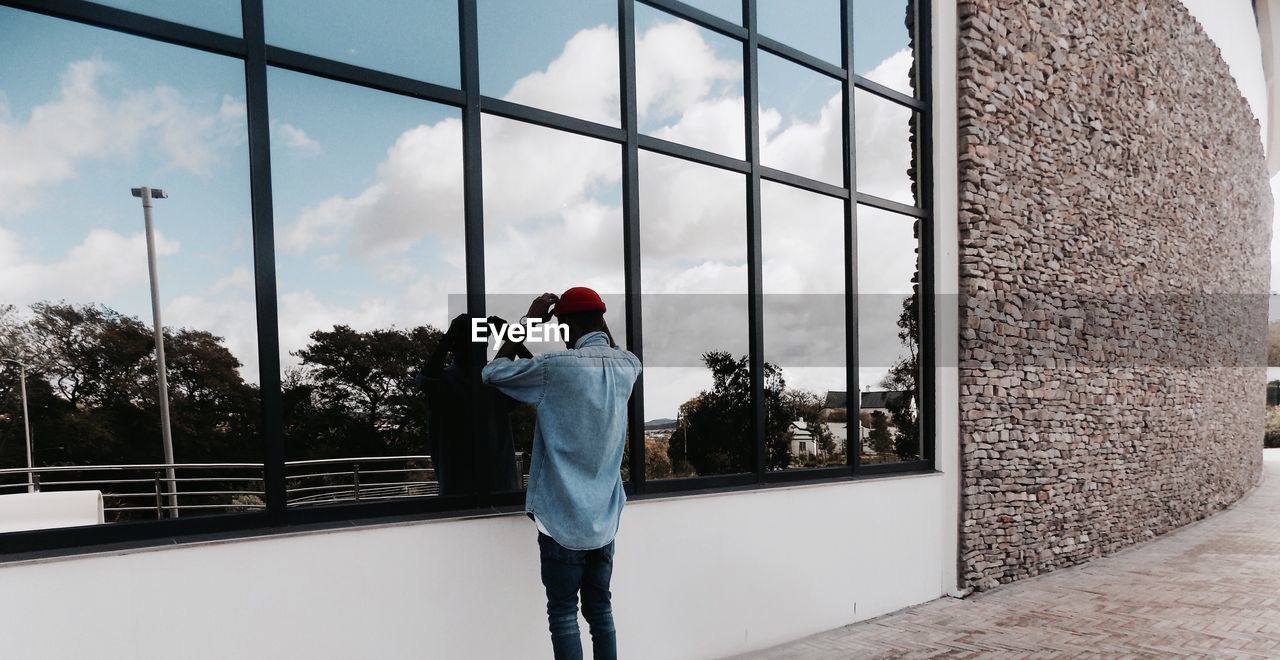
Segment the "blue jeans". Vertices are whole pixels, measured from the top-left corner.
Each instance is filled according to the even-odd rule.
[[[598,549],[582,551],[567,549],[545,534],[539,533],[538,539],[541,558],[541,577],[547,593],[547,610],[555,660],[580,660],[583,656],[577,617],[578,595],[581,591],[583,614],[589,625],[595,660],[615,660],[617,656],[616,647],[616,632],[612,615],[610,586],[613,564],[614,542]]]

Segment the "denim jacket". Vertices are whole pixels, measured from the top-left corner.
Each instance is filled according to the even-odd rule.
[[[481,380],[515,399],[534,405],[537,411],[533,450],[525,507],[560,545],[573,550],[591,550],[610,544],[616,534],[625,498],[620,472],[627,426],[627,403],[641,368],[638,358],[628,351],[610,347],[606,333],[592,332],[580,338],[573,349],[547,353],[523,360],[495,359],[483,368]]]

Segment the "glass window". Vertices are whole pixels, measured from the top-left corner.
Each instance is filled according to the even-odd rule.
[[[175,2],[171,0],[94,0],[99,4],[105,5],[216,32],[238,37],[242,36],[241,3],[237,0],[205,0],[201,2]]]
[[[742,4],[740,0],[684,0],[685,4],[722,18],[736,24],[742,24]]]
[[[636,8],[636,60],[638,123],[640,131],[658,138],[738,158],[745,158],[745,122],[743,94],[742,43],[637,3]]]
[[[483,144],[486,287],[489,312],[514,321],[524,314],[532,298],[544,292],[560,293],[573,286],[587,286],[599,292],[610,309],[605,318],[620,345],[625,345],[624,285],[622,235],[621,153],[619,145],[485,114],[482,125]]]
[[[32,461],[42,491],[101,491],[106,523],[261,509],[263,505],[257,335],[242,62],[11,9],[0,9],[0,154],[0,200],[0,360],[0,392],[0,495],[27,491],[27,430]],[[153,250],[149,250],[142,203],[130,190],[144,186],[162,189],[168,198],[153,200]],[[155,265],[164,363],[158,357],[149,266]],[[166,470],[164,408],[175,467]],[[95,498],[90,496],[87,523],[93,521]],[[103,465],[137,466],[107,472]]]
[[[859,89],[855,93],[856,173],[858,191],[914,206],[918,204],[916,166],[917,117],[912,109]]]
[[[855,72],[869,79],[912,96],[916,96],[914,42],[914,0],[852,0],[854,27],[854,42]]]
[[[862,448],[861,463],[870,464],[915,460],[921,457],[921,436],[918,422],[920,357],[919,334],[920,323],[918,230],[918,221],[913,218],[865,206],[858,206],[858,283],[859,381],[862,387],[859,425]]]
[[[754,446],[747,360],[747,291],[745,181],[742,175],[642,151],[640,155],[642,309],[645,329],[645,356],[644,391],[647,479],[747,472],[754,471]]]
[[[621,154],[619,145],[488,115],[482,122],[483,142],[486,312],[512,323],[524,315],[532,299],[544,292],[560,293],[573,286],[587,286],[600,293],[608,309],[604,319],[618,345],[626,347],[621,172]],[[527,478],[533,442],[533,409],[494,393],[494,397],[507,406],[496,411],[501,424],[511,424],[518,473]],[[567,348],[562,341],[527,341],[525,345],[535,354]],[[490,342],[490,356],[496,349],[496,342]]]
[[[839,0],[757,0],[757,20],[760,34],[827,61],[838,65],[842,62]]]
[[[844,120],[842,86],[839,81],[764,52],[759,53],[761,160],[763,165],[843,187],[843,124]]]
[[[377,2],[347,2],[343,0],[264,0],[265,30],[268,44],[372,69],[456,88],[460,86],[458,7],[456,0],[381,0]]]
[[[620,121],[619,99],[620,87],[618,68],[617,3],[610,0],[479,0],[478,19],[481,92],[486,95],[610,125],[618,125]]]
[[[848,421],[843,399],[847,387],[845,351],[845,214],[843,201],[771,182],[761,182],[763,263],[762,271],[764,327],[767,470],[845,465]]]
[[[477,469],[465,416],[469,353],[443,335],[464,308],[465,278],[460,117],[457,109],[281,70],[270,70],[273,178],[288,494],[291,505],[472,492],[485,474]]]

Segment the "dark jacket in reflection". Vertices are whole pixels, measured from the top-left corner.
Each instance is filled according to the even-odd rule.
[[[470,347],[466,318],[458,317],[415,379],[425,394],[428,411],[428,443],[440,495],[457,495],[493,492],[517,491],[521,487],[509,414],[521,403],[479,382],[482,364],[473,368],[469,363]],[[448,354],[453,358],[447,367],[443,366]]]

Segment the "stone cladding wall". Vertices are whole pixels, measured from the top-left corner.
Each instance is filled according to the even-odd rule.
[[[959,72],[962,510],[961,583],[979,590],[1105,555],[1209,515],[1240,498],[1260,475],[1271,204],[1259,127],[1213,42],[1177,0],[959,0]]]

